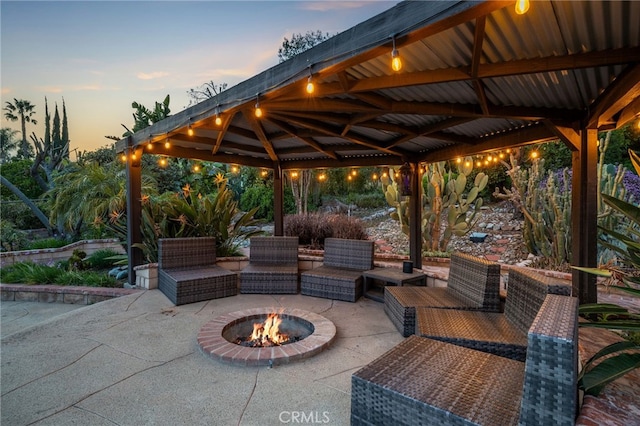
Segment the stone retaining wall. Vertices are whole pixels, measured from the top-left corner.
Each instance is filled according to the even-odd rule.
[[[9,284],[0,284],[1,301],[22,301],[52,303],[82,304],[89,305],[116,297],[132,294],[141,291],[130,289],[75,286],[39,285]]]
[[[10,266],[17,262],[31,262],[41,264],[47,264],[67,260],[72,254],[74,250],[78,249],[85,252],[88,256],[99,250],[106,249],[110,249],[121,254],[127,254],[117,239],[98,239],[96,240],[84,240],[72,243],[66,246],[58,248],[54,248],[5,252],[0,252],[0,267],[5,267]]]

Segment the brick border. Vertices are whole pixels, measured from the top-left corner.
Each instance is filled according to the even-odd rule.
[[[325,349],[331,344],[335,337],[336,331],[335,325],[329,320],[317,314],[299,309],[294,309],[273,307],[271,308],[255,308],[232,312],[218,317],[205,324],[200,330],[197,336],[197,341],[200,348],[205,355],[223,362],[245,366],[266,366],[286,364],[292,361],[311,357]],[[300,341],[280,346],[261,348],[244,347],[227,341],[222,335],[224,327],[245,317],[260,315],[267,315],[274,312],[293,317],[301,318],[313,324],[314,330],[312,334]]]
[[[0,284],[1,301],[21,301],[51,303],[84,304],[89,305],[113,298],[136,293],[142,290],[131,289],[77,286],[35,285],[13,284]]]

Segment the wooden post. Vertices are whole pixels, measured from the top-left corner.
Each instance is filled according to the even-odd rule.
[[[572,184],[572,262],[574,266],[597,267],[597,173],[598,137],[596,129],[581,129],[580,134],[580,148],[572,153],[572,165],[573,169]],[[573,294],[578,296],[580,304],[597,302],[596,276],[576,270],[572,270],[572,277]]]
[[[281,167],[277,163],[274,167],[273,191],[274,189],[274,236],[284,236],[284,186],[283,173]]]
[[[143,251],[133,245],[142,242],[141,223],[141,162],[142,150],[136,150],[132,148],[126,151],[127,157],[126,165],[127,193],[127,242],[128,264],[128,280],[130,285],[136,285],[136,280],[134,267],[143,264]],[[135,154],[135,159],[132,158],[132,154]]]
[[[422,231],[421,227],[422,219],[422,187],[420,177],[419,163],[411,163],[411,170],[412,174],[411,183],[411,194],[409,204],[409,230],[410,258],[413,263],[414,268],[422,268]]]

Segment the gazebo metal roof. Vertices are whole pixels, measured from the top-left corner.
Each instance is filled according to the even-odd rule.
[[[512,2],[419,1],[402,3],[214,97],[182,111],[117,143],[118,152],[155,142],[153,153],[261,167],[301,168],[400,164],[406,161],[432,161],[506,146],[557,139],[555,127],[611,129],[640,111],[637,100],[640,89],[640,25],[640,1],[534,1],[526,15],[516,15]],[[390,66],[393,39],[403,61],[402,71],[394,72]],[[311,96],[304,89],[310,74],[317,88]],[[265,114],[260,120],[254,117],[254,106],[258,100]],[[218,113],[224,122],[218,127],[213,120]],[[189,125],[194,129],[194,136],[187,135]],[[163,147],[167,140],[172,144],[168,150]]]
[[[290,169],[412,164],[414,191],[419,191],[417,163],[438,161],[532,143],[560,139],[573,151],[572,230],[573,265],[596,266],[597,132],[622,126],[640,116],[640,1],[571,1],[535,0],[525,15],[516,15],[513,1],[426,1],[404,2],[310,49],[200,103],[167,118],[116,143],[117,152],[150,153],[274,169],[275,234],[282,233],[282,172]],[[130,277],[134,276],[133,267],[143,260],[133,243],[140,242],[140,156],[128,156],[128,231]],[[420,207],[414,196],[410,199],[410,253],[416,267],[420,267]],[[573,271],[573,286],[583,302],[596,301],[595,279],[584,272]],[[405,66],[397,73],[392,70],[390,62],[394,42]],[[310,76],[317,87],[312,95],[306,94],[305,87]],[[254,107],[258,101],[265,116],[256,119]],[[222,125],[215,125],[215,117],[222,117]]]

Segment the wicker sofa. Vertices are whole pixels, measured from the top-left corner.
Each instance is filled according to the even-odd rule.
[[[416,335],[447,342],[521,361],[525,360],[527,345],[527,333],[547,295],[552,294],[571,296],[571,284],[544,276],[526,268],[511,268],[508,274],[508,287],[504,314],[491,312],[446,310],[420,307],[416,308]]]
[[[240,293],[285,294],[296,294],[298,290],[298,237],[276,236],[269,237],[251,237],[250,242],[250,255],[249,265],[240,271]]]
[[[301,274],[301,294],[331,299],[355,302],[362,295],[363,287],[362,271],[373,269],[374,241],[331,238],[325,238],[323,265]]]
[[[577,398],[577,367],[578,363],[577,298],[548,294],[528,331],[528,349],[525,362],[518,361],[444,342],[418,336],[411,336],[389,351],[352,375],[351,425],[414,425],[418,424],[461,425],[573,425],[576,416]]]
[[[216,265],[216,252],[215,237],[192,237],[190,238],[181,238],[159,239],[158,286],[159,290],[168,297],[171,302],[178,305],[231,296],[237,294],[237,274]]]
[[[456,252],[451,254],[449,277],[447,287],[385,287],[384,300],[384,310],[399,331],[405,337],[415,333],[416,307],[427,307],[457,309],[479,310],[491,312],[499,312],[501,308],[500,301],[500,265],[465,253]]]

